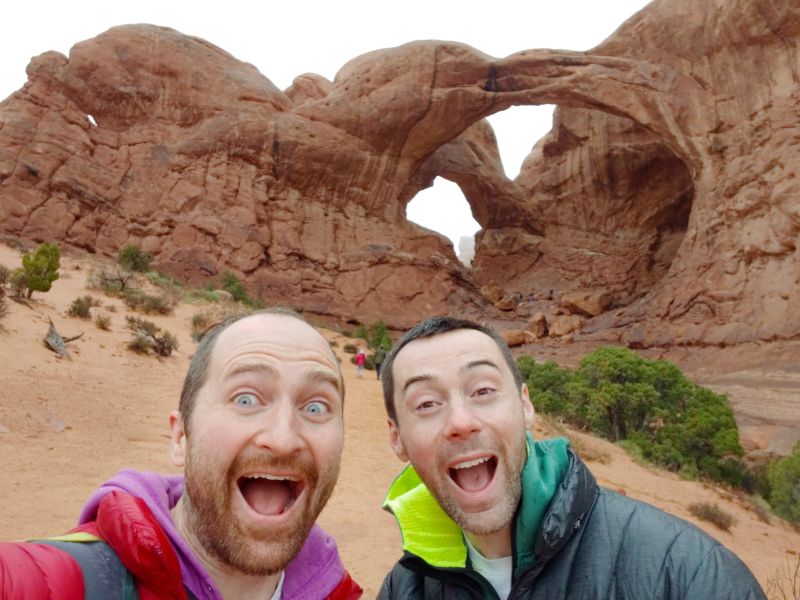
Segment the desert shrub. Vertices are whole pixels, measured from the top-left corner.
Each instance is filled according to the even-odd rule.
[[[358,347],[354,344],[350,343],[346,343],[343,347],[343,352],[350,354],[356,354],[358,350]]]
[[[0,293],[0,321],[6,317],[8,312],[8,307],[5,295]]]
[[[91,307],[100,305],[91,295],[84,295],[73,300],[67,312],[69,316],[85,319],[89,319],[91,316]]]
[[[794,523],[800,523],[800,442],[798,442],[790,455],[784,458],[774,460],[767,468],[767,474],[770,490],[768,499],[776,514]]]
[[[134,276],[132,272],[117,269],[113,272],[103,270],[91,272],[87,280],[87,287],[91,289],[95,289],[103,291],[107,296],[118,297],[125,293]]]
[[[155,314],[168,315],[173,312],[174,302],[173,300],[164,296],[156,296],[148,294],[139,288],[128,288],[123,295],[123,301],[129,308],[145,314]]]
[[[178,349],[178,341],[176,335],[164,330],[162,334],[155,337],[153,348],[156,354],[166,357],[171,355],[173,351]]]
[[[218,292],[209,288],[204,288],[200,289],[192,289],[185,293],[183,297],[183,300],[188,303],[206,302],[207,303],[220,303],[221,298]]]
[[[334,340],[330,340],[332,341],[329,341],[329,346],[332,348],[337,348],[338,346],[338,342]]]
[[[380,348],[387,352],[392,349],[392,341],[388,329],[383,321],[377,321],[368,327],[363,324],[359,324],[352,333],[351,337],[363,339],[372,350],[377,350]]]
[[[11,273],[11,269],[5,266],[0,264],[0,287],[5,286],[9,280]]]
[[[129,315],[125,317],[128,329],[135,333],[139,331],[143,331],[150,336],[154,337],[158,334],[159,330],[158,326],[154,323],[134,316]]]
[[[96,326],[100,329],[106,331],[110,330],[111,319],[109,315],[102,313],[98,313],[95,317],[94,321]]]
[[[722,530],[729,531],[732,526],[736,524],[736,520],[733,516],[721,509],[718,505],[704,502],[691,503],[688,507],[689,512],[697,518],[710,522]]]
[[[148,354],[153,349],[154,339],[141,330],[134,333],[127,345],[128,349],[140,354]]]
[[[177,280],[163,273],[156,271],[150,271],[145,274],[145,278],[155,286],[170,291],[175,290],[180,291],[183,285]]]
[[[59,278],[60,256],[60,250],[56,244],[42,244],[36,248],[33,254],[23,253],[21,270],[24,276],[27,298],[31,297],[34,291],[46,292],[50,290],[53,282]]]
[[[207,331],[213,321],[213,320],[210,314],[206,312],[201,312],[193,315],[191,321],[192,338],[195,342],[199,342]]]
[[[230,271],[227,271],[222,274],[219,288],[230,293],[234,300],[243,304],[249,307],[260,307],[260,304],[249,296],[244,285],[238,277]]]
[[[367,370],[375,370],[374,355],[368,354],[366,357],[364,367]],[[356,356],[354,354],[350,359],[351,364],[356,364]]]
[[[22,297],[26,295],[27,291],[27,280],[24,271],[20,267],[11,272],[9,279],[9,283],[11,286],[13,295],[16,297]]]
[[[151,351],[161,356],[169,356],[173,351],[178,349],[178,341],[176,336],[168,331],[162,330],[152,322],[128,315],[126,318],[127,326],[132,332],[132,337],[128,344],[128,348],[137,353],[146,354]]]
[[[689,381],[676,366],[662,360],[647,360],[624,348],[607,347],[598,349],[584,357],[576,371],[560,367],[554,363],[538,364],[530,357],[520,358],[519,364],[535,406],[539,411],[558,415],[576,427],[590,430],[615,442],[626,440],[629,448],[633,444],[639,449],[643,458],[688,477],[705,476],[735,485],[742,485],[746,470],[740,458],[743,454],[733,413],[726,398]]]
[[[133,244],[128,244],[120,249],[118,253],[117,262],[125,269],[131,271],[144,273],[150,270],[150,263],[153,257],[148,253],[143,251],[137,246]]]
[[[769,600],[797,600],[800,596],[800,554],[794,551],[787,551],[784,564],[777,568],[774,574],[767,582],[765,589],[766,594]]]

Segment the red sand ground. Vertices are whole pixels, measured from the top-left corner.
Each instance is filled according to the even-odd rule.
[[[122,302],[85,289],[85,279],[97,259],[64,257],[60,277],[48,294],[35,294],[30,308],[11,301],[0,338],[0,457],[6,477],[0,489],[0,539],[16,539],[57,534],[73,526],[81,504],[98,484],[124,467],[170,472],[175,470],[169,461],[167,415],[176,406],[180,387],[194,344],[190,337],[190,317],[207,307],[181,303],[170,317],[145,317],[178,336],[180,351],[166,359],[135,355],[126,349],[125,308]],[[379,386],[371,371],[362,379],[355,378],[355,368],[340,351],[347,338],[327,331],[324,335],[338,344],[347,386],[345,412],[346,442],[340,479],[331,501],[321,516],[321,525],[336,537],[346,566],[365,589],[367,597],[375,597],[383,577],[400,554],[400,538],[392,517],[380,509],[385,492],[402,465],[388,447],[384,412]],[[602,484],[648,502],[696,523],[740,556],[764,585],[800,548],[800,533],[773,516],[769,525],[760,519],[748,503],[723,490],[635,464],[620,448],[592,437],[577,435],[587,455],[601,458],[588,462]],[[97,329],[93,322],[68,317],[65,312],[74,298],[89,293],[102,300],[104,307],[113,307],[111,331]],[[695,501],[715,502],[738,521],[728,533],[691,518],[686,506]],[[41,343],[51,317],[64,337],[83,332],[83,337],[69,344],[74,360],[61,360]],[[0,244],[0,264],[13,268],[20,264],[19,252]],[[538,427],[535,435],[545,435]]]

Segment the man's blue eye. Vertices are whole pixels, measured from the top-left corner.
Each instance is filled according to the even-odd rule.
[[[308,403],[305,407],[305,411],[313,415],[320,415],[324,414],[327,410],[327,406],[321,402],[315,401]]]
[[[256,398],[251,394],[241,394],[236,396],[233,402],[239,406],[248,407],[255,406],[256,402]]]

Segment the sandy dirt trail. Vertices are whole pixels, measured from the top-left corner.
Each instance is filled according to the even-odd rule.
[[[58,534],[74,526],[80,506],[96,486],[122,468],[175,472],[168,455],[167,413],[176,407],[181,384],[194,344],[190,337],[190,319],[204,307],[181,303],[170,317],[145,317],[179,336],[180,350],[165,360],[133,354],[124,347],[130,336],[124,326],[127,311],[121,302],[85,289],[85,279],[97,260],[91,257],[62,257],[62,276],[47,294],[35,294],[31,308],[10,301],[0,340],[0,460],[5,478],[0,490],[0,539],[6,540]],[[365,589],[367,598],[374,597],[386,572],[400,555],[400,537],[392,517],[380,508],[386,489],[403,466],[390,451],[380,390],[374,372],[366,372],[363,380],[355,377],[355,367],[341,351],[346,337],[325,331],[341,357],[346,384],[345,418],[346,442],[339,483],[319,521],[336,538],[347,568]],[[744,559],[764,584],[800,546],[800,534],[774,517],[767,525],[741,500],[725,491],[638,466],[618,447],[587,436],[579,438],[590,453],[601,458],[589,464],[602,484],[650,502],[691,521],[686,505],[697,500],[715,501],[738,520],[729,534],[704,523],[697,523]],[[91,322],[65,316],[71,300],[88,292],[101,299],[112,320],[111,331],[101,331]],[[63,336],[85,333],[70,345],[73,361],[60,360],[42,344],[50,316]],[[20,265],[19,252],[0,244],[0,264],[12,267]]]

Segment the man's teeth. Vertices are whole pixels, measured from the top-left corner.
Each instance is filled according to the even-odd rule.
[[[294,482],[298,481],[296,478],[288,476],[283,476],[268,474],[256,474],[248,476],[248,478],[259,479],[263,479],[281,481],[290,481]]]
[[[458,464],[453,467],[455,469],[463,469],[473,467],[489,460],[489,457],[483,457],[477,458],[472,460],[463,462]]]

